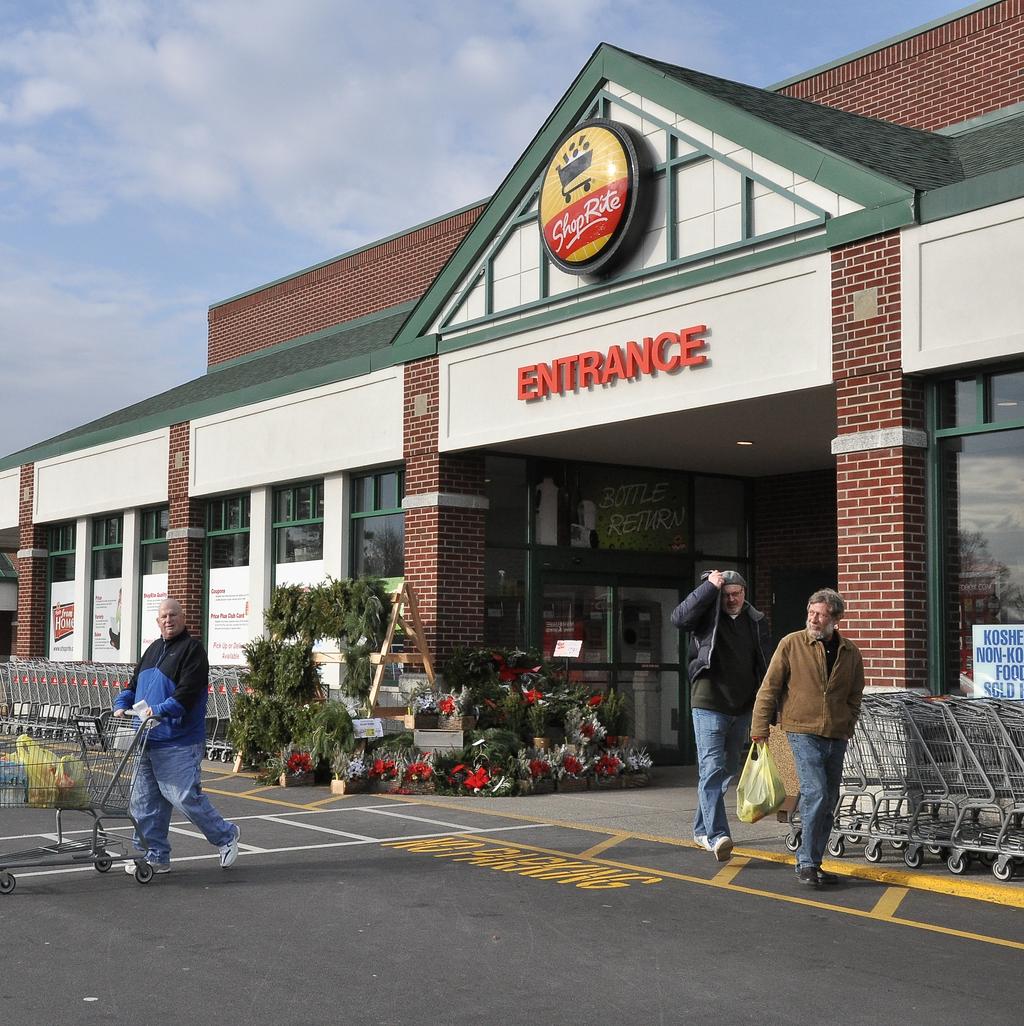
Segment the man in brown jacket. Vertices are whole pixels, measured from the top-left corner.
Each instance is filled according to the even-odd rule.
[[[752,741],[768,740],[769,727],[778,713],[779,724],[787,734],[800,786],[801,839],[796,866],[798,883],[809,886],[838,883],[838,877],[821,869],[821,862],[832,826],[846,748],[859,714],[864,684],[862,654],[852,642],[840,636],[836,628],[845,610],[845,602],[835,590],[821,589],[808,598],[806,629],[785,636],[775,651],[755,701],[751,726]]]

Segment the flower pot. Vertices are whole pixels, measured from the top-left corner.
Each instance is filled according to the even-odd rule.
[[[376,793],[393,793],[397,788],[401,786],[401,782],[397,779],[377,779],[370,781],[370,790]]]
[[[627,772],[622,775],[622,786],[626,788],[645,787],[650,785],[651,781],[650,773],[643,771],[641,772],[631,773]]]
[[[564,793],[580,792],[589,790],[590,779],[586,777],[562,777],[557,782],[557,791]]]
[[[331,782],[331,790],[332,794],[341,795],[363,793],[368,792],[368,781],[364,778],[359,778],[355,779],[333,779]]]
[[[614,775],[598,775],[594,777],[594,784],[597,789],[623,789],[623,778],[621,774]]]
[[[546,736],[542,737],[534,737],[532,740],[532,747],[538,751],[546,751],[551,749],[552,745],[551,739]]]
[[[418,713],[416,714],[407,714],[401,717],[406,728],[412,730],[426,730],[438,728],[440,717],[436,714]]]
[[[549,777],[533,780],[519,779],[519,793],[522,795],[530,795],[549,794],[554,792],[555,788],[555,781]]]
[[[404,781],[396,785],[392,793],[417,795],[432,794],[436,794],[436,787],[434,779],[428,780]]]
[[[314,784],[314,774],[310,772],[308,773],[292,774],[282,773],[279,778],[279,786],[284,787],[311,786]]]
[[[438,718],[437,728],[445,730],[458,730],[467,731],[475,728],[477,719],[475,715],[456,715],[450,716],[440,715]]]

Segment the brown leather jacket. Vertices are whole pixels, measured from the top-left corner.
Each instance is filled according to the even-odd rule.
[[[840,636],[838,652],[831,675],[826,679],[826,662],[823,646],[811,640],[806,629],[785,636],[774,653],[755,700],[751,728],[751,737],[767,737],[778,710],[780,728],[789,732],[812,734],[830,738],[848,739],[852,736],[859,713],[865,680],[861,653],[853,643]]]

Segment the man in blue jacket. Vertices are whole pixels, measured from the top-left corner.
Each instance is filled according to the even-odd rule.
[[[739,767],[739,759],[749,731],[754,699],[768,665],[769,633],[764,616],[746,601],[746,582],[739,572],[714,570],[703,574],[701,584],[673,611],[672,624],[691,633],[689,669],[692,714],[698,757],[698,804],[694,819],[694,840],[713,853],[718,861],[728,861],[733,849],[725,806],[725,794]]]
[[[131,812],[146,843],[145,858],[156,874],[170,872],[169,827],[173,808],[188,818],[219,851],[221,868],[231,868],[238,856],[240,828],[224,820],[201,789],[201,764],[205,748],[205,723],[209,681],[209,661],[202,643],[187,633],[182,607],[175,599],[166,599],[159,607],[157,619],[161,637],[147,648],[130,681],[114,702],[114,717],[124,716],[139,702],[146,703],[139,716],[155,715],[161,722],[151,729],[137,772],[131,798]],[[135,873],[135,862],[126,863],[126,872]],[[136,837],[136,849],[142,850]]]

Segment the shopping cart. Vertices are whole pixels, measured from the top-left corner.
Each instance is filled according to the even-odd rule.
[[[0,894],[10,894],[17,884],[12,868],[38,866],[91,864],[98,872],[107,873],[115,862],[135,861],[135,880],[148,884],[154,871],[139,853],[130,850],[128,837],[107,834],[107,819],[129,820],[143,850],[146,846],[144,837],[129,808],[133,781],[151,729],[159,720],[149,716],[142,724],[107,714],[101,717],[79,716],[67,724],[60,736],[52,736],[53,724],[48,724],[31,733],[24,730],[16,735],[0,731],[0,809],[21,808],[52,809],[56,812],[56,842],[16,852],[0,853]],[[70,839],[65,835],[62,817],[70,809],[92,817],[87,840]],[[17,724],[19,731],[27,725],[21,720]]]

